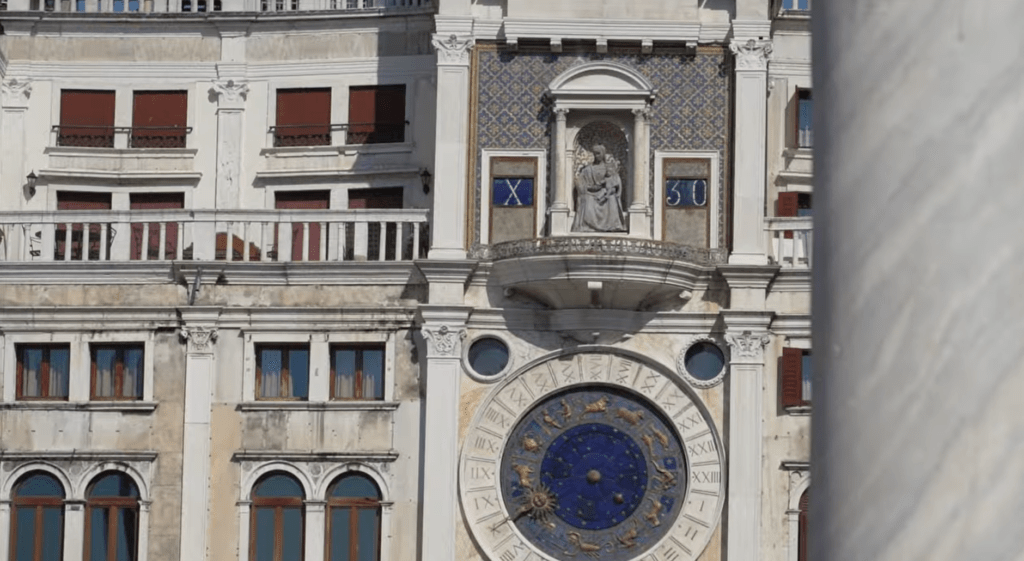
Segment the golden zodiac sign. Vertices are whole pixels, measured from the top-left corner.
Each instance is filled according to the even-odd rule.
[[[544,422],[556,428],[561,429],[562,427],[555,418],[548,414],[548,412],[544,410],[543,417]]]
[[[634,518],[633,527],[631,529],[621,536],[616,536],[616,538],[620,543],[623,548],[630,548],[636,546],[636,539],[638,536],[638,531],[636,522]]]
[[[550,529],[554,529],[554,524],[548,522],[548,518],[554,511],[556,507],[556,498],[552,492],[543,484],[538,484],[537,488],[529,492],[526,496],[526,504],[519,509],[513,518],[514,521],[524,515],[528,515],[532,519],[538,521],[546,525]]]
[[[652,456],[654,455],[653,441],[653,437],[647,434],[643,434],[640,438],[647,446]]]
[[[596,413],[605,413],[607,410],[607,405],[609,400],[607,396],[604,396],[594,402],[586,405],[584,409],[583,414]]]
[[[643,410],[635,411],[631,411],[625,408],[618,408],[616,412],[616,417],[620,418],[634,426],[638,424],[643,417]]]
[[[530,436],[524,436],[522,442],[522,446],[525,451],[530,452],[535,452],[540,448],[540,444],[537,440]]]
[[[661,487],[665,489],[669,488],[675,485],[677,481],[675,474],[668,470],[660,467],[657,463],[654,463],[654,467],[660,474],[653,477],[659,482]]]
[[[533,473],[533,469],[530,466],[526,465],[513,464],[512,469],[515,472],[519,475],[520,485],[525,488],[532,488],[533,486],[532,482],[530,482],[529,477]]]
[[[562,399],[560,402],[563,407],[562,415],[566,419],[570,419],[572,416],[572,411],[569,405],[565,399]]]
[[[567,535],[570,542],[575,545],[578,551],[579,552],[594,558],[598,558],[599,554],[602,549],[602,546],[598,544],[588,543],[583,541],[579,533],[575,532],[568,532]],[[571,556],[575,556],[576,553],[567,551],[564,554]],[[606,544],[609,549],[610,551],[610,544]]]
[[[656,428],[651,427],[652,432],[657,439],[662,445],[663,447],[667,448],[669,440],[667,436]]]
[[[642,516],[655,527],[660,526],[660,521],[659,516],[664,505],[659,501],[657,501],[652,497],[647,497],[652,503],[651,509]]]

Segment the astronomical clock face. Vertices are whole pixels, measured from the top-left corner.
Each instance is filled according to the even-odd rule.
[[[719,442],[703,411],[673,380],[633,360],[610,354],[580,354],[544,363],[504,383],[484,402],[463,448],[460,488],[465,513],[478,543],[497,561],[570,560],[578,559],[675,561],[698,558],[718,521],[723,493]]]

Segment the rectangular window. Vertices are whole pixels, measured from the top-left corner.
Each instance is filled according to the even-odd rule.
[[[811,399],[812,368],[811,351],[807,349],[791,348],[787,347],[783,349],[780,367],[780,383],[781,403],[784,408],[797,407],[810,405]]]
[[[144,346],[140,344],[93,344],[91,348],[91,400],[141,400],[143,393],[144,359]]]
[[[304,400],[308,398],[309,375],[309,345],[268,345],[255,345],[256,365],[256,397],[261,400]]]
[[[111,91],[83,90],[61,90],[60,122],[57,142],[58,146],[91,147],[103,147],[112,148],[114,144],[114,121],[115,93]]]
[[[380,400],[384,398],[384,345],[337,345],[331,347],[331,399],[342,400]]]
[[[348,191],[349,209],[401,209],[404,205],[404,189],[399,187],[352,189]],[[392,260],[396,259],[395,247],[396,237],[399,233],[396,222],[385,224],[386,229],[384,241],[384,257],[381,259],[381,223],[371,223],[367,226],[367,260]],[[353,230],[348,230],[346,236],[346,243],[347,251],[346,260],[353,258],[355,238]],[[407,254],[411,249],[412,233],[409,229],[408,243],[401,249]]]
[[[134,91],[132,130],[130,138],[130,148],[184,148],[186,144],[187,118],[187,92],[183,91]]]
[[[276,125],[274,129],[274,147],[331,145],[331,91],[328,87],[318,89],[278,89],[277,94]]]
[[[796,139],[798,148],[813,148],[813,109],[812,90],[804,88],[798,88],[796,92]]]
[[[292,222],[291,227],[291,261],[303,261],[303,250],[306,243],[305,234],[308,224],[308,261],[320,261],[321,246],[326,253],[327,247],[327,239],[321,240],[322,234],[327,232],[321,228],[321,222]],[[275,197],[275,208],[283,210],[329,210],[330,191],[296,191],[294,192],[276,192]],[[275,253],[277,244],[278,233],[275,229]]]
[[[811,0],[782,0],[782,6],[783,10],[790,10],[805,11],[810,9],[810,4]]]
[[[140,260],[176,259],[178,246],[179,224],[175,222],[150,222],[148,226],[148,236],[144,223],[132,223],[131,228],[131,260]],[[171,210],[184,208],[184,193],[131,193],[130,198],[130,210]],[[164,236],[163,256],[160,252],[161,224],[164,224]],[[142,254],[145,247],[145,255]]]
[[[90,223],[87,233],[82,223],[70,223],[70,237],[68,224],[58,222],[55,232],[55,260],[81,260],[85,258],[91,261],[109,258],[110,245],[116,232],[110,224]],[[57,211],[91,211],[111,209],[111,193],[57,191]],[[103,243],[104,233],[106,240],[105,247]],[[83,247],[88,248],[87,252],[83,253]]]
[[[349,93],[349,106],[347,144],[367,144],[404,142],[406,121],[405,108],[405,85],[351,86]]]
[[[709,235],[709,208],[711,163],[708,159],[690,158],[666,159],[663,164],[664,190],[664,205],[663,234],[666,241],[691,245],[698,247],[707,247]]]
[[[17,400],[67,400],[68,394],[70,344],[25,344],[16,346],[17,364]]]
[[[536,231],[535,189],[537,170],[537,159],[533,158],[496,157],[490,160],[491,179],[490,244],[508,241],[534,238]]]

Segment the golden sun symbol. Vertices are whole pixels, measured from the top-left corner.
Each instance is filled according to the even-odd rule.
[[[546,523],[548,518],[554,511],[557,505],[557,497],[544,485],[539,483],[535,489],[529,490],[525,496],[525,503],[516,514],[515,519],[525,515],[538,522]]]

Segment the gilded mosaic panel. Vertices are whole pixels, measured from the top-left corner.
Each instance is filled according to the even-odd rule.
[[[652,169],[649,176],[653,179],[653,150],[718,150],[724,165],[720,166],[719,215],[720,248],[726,245],[725,198],[730,136],[731,74],[725,49],[701,47],[696,51],[658,52],[648,55],[641,54],[638,49],[609,49],[609,53],[581,52],[555,53],[523,49],[512,51],[490,45],[478,45],[475,53],[474,92],[476,110],[473,152],[471,156],[475,162],[475,200],[480,200],[480,149],[548,149],[550,145],[550,108],[544,97],[547,86],[554,78],[572,67],[595,61],[609,61],[629,66],[648,78],[659,92],[652,106],[651,131]],[[479,243],[480,225],[479,209],[474,205],[474,244]]]

